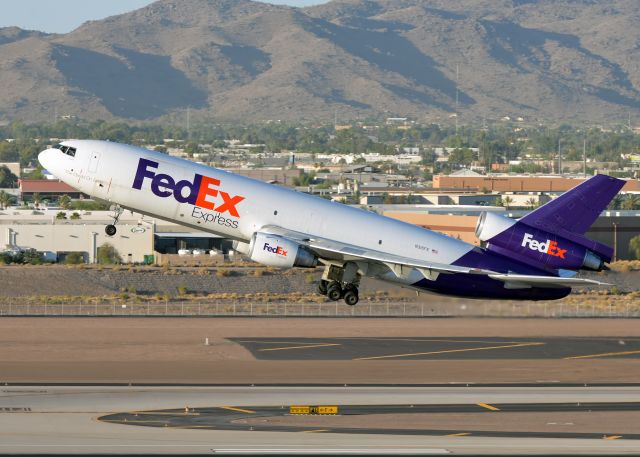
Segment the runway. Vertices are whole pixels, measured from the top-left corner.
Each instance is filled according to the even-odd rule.
[[[166,453],[235,453],[255,449],[318,452],[359,451],[383,451],[412,454],[517,453],[632,453],[640,450],[640,431],[633,433],[640,417],[640,387],[391,387],[175,387],[7,386],[0,392],[0,453],[85,453],[89,452]],[[290,416],[286,412],[289,405],[336,405],[341,408],[336,416]],[[528,421],[519,421],[530,430],[494,431],[496,423],[513,423],[513,415],[524,416],[534,414]],[[132,426],[123,422],[128,417],[132,420],[173,421],[170,426]],[[452,420],[459,425],[468,423],[470,414],[477,425],[474,430],[450,426]],[[206,428],[192,418],[216,418]],[[317,421],[331,421],[337,429],[319,425]],[[385,418],[400,418],[392,423]],[[433,429],[434,417],[439,426]]]
[[[520,338],[490,337],[414,337],[409,336],[402,338],[382,337],[296,338],[230,338],[230,340],[242,345],[250,351],[259,360],[400,360],[461,360],[480,359],[501,360],[524,359],[583,359],[606,358],[640,358],[640,338],[622,336],[609,338],[601,337],[556,337]]]

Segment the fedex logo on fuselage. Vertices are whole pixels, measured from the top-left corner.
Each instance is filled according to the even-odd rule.
[[[548,238],[546,242],[541,242],[533,239],[533,234],[525,233],[521,246],[523,247],[527,246],[529,249],[534,250],[564,259],[565,257],[564,255],[567,251],[567,249],[560,249],[556,241],[549,240]]]
[[[150,188],[153,194],[162,198],[173,196],[175,200],[181,203],[186,203],[220,213],[228,212],[230,216],[240,217],[236,207],[246,197],[240,196],[232,196],[216,187],[221,184],[220,180],[195,173],[193,182],[186,180],[176,181],[172,176],[153,171],[159,167],[159,163],[148,159],[140,158],[138,166],[132,187],[141,191],[145,178],[151,180]],[[219,199],[223,200],[221,204],[214,203],[211,199]]]
[[[268,243],[265,243],[263,249],[265,251],[273,253],[277,255],[285,256],[286,258],[287,254],[287,251],[285,250],[280,246],[272,246]]]

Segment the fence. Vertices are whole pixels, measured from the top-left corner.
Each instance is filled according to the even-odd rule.
[[[483,302],[467,304],[398,302],[362,302],[352,307],[345,305],[342,301],[322,303],[204,303],[187,302],[88,304],[50,304],[8,303],[0,304],[0,316],[31,316],[108,317],[135,316],[164,317],[215,317],[219,316],[290,317],[437,317],[607,317],[625,318],[640,317],[640,304],[611,302],[608,306],[584,305],[576,305],[559,302]]]

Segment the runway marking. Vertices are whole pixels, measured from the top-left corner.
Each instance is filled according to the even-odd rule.
[[[199,416],[200,414],[201,413],[194,412],[190,412],[188,413],[184,412],[180,413],[174,412],[163,412],[137,411],[132,413],[132,414],[137,415],[159,415],[178,416],[176,415],[185,416]]]
[[[299,346],[294,346],[275,348],[271,348],[259,349],[259,351],[276,351],[283,350],[298,349],[315,348],[333,346],[341,346],[341,344],[339,343],[324,343],[320,344],[314,344]]]
[[[304,433],[319,433],[331,431],[328,429],[318,429],[316,430],[307,430],[301,431]]]
[[[528,343],[524,341],[503,341],[481,340],[468,340],[446,339],[412,338],[380,338],[358,337],[332,337],[332,339],[352,340],[377,341],[398,341],[421,342],[441,342],[464,343],[475,343],[498,344],[513,344]]]
[[[484,403],[478,403],[477,405],[492,411],[500,411],[500,409],[494,406]]]
[[[452,437],[459,437],[471,435],[471,433],[469,432],[461,432],[463,433],[459,433],[449,434],[445,436]]]
[[[613,435],[609,436],[604,436],[603,439],[606,440],[614,440],[622,438],[622,436],[620,435]]]
[[[378,356],[356,358],[352,360],[366,360],[390,358],[395,358],[416,356],[423,355],[433,355],[437,354],[461,352],[477,351],[498,349],[507,348],[523,347],[530,346],[539,346],[547,343],[541,342],[532,342],[530,343],[526,343],[507,345],[474,348],[458,349],[447,350],[426,352],[416,353],[402,354]]]
[[[631,351],[615,352],[595,354],[578,356],[565,357],[565,359],[574,359],[589,358],[604,357],[624,355],[639,354],[640,354],[640,350],[634,350],[636,351]]]
[[[229,406],[221,406],[217,408],[219,408],[233,411],[247,413],[252,414],[256,412],[252,410],[238,408]]]
[[[303,345],[310,344],[314,344],[313,342],[307,341],[268,341],[248,340],[238,340],[235,342],[242,343],[246,343],[267,344],[299,344]]]

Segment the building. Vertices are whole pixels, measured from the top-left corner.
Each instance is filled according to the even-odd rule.
[[[124,263],[143,263],[160,254],[176,254],[180,251],[198,250],[203,251],[213,250],[220,253],[228,252],[232,242],[210,233],[195,231],[173,223],[160,221],[127,211],[121,214],[116,235],[108,237],[104,230],[106,225],[112,223],[111,211],[97,211],[23,210],[9,209],[0,211],[0,250],[33,249],[43,253],[47,260],[56,261],[63,261],[68,253],[81,253],[87,263],[96,262],[97,248],[106,243],[113,245],[119,253]],[[72,213],[77,213],[79,219],[71,219]],[[59,218],[58,214],[64,214],[66,218]]]
[[[501,211],[509,217],[519,218],[525,215],[528,211],[506,211],[502,208],[464,207],[449,206],[429,208],[424,208],[413,205],[413,210],[391,208],[380,211],[386,216],[436,231],[472,244],[479,245],[479,241],[475,235],[475,227],[480,213],[485,210],[494,211]],[[629,248],[630,239],[640,234],[640,211],[604,211],[585,235],[589,238],[605,244],[614,248],[614,260],[632,260],[634,255]],[[408,208],[412,205],[402,205]]]
[[[19,184],[20,196],[22,201],[28,201],[33,199],[34,194],[39,194],[41,200],[56,200],[63,195],[67,195],[73,199],[85,198],[89,198],[89,196],[83,193],[63,182],[59,180],[48,180],[20,179]]]
[[[586,178],[573,178],[557,176],[502,175],[484,176],[469,176],[437,175],[433,177],[433,189],[450,189],[499,192],[564,192],[572,188],[586,180]],[[622,191],[640,191],[640,181],[636,180],[628,180]]]

